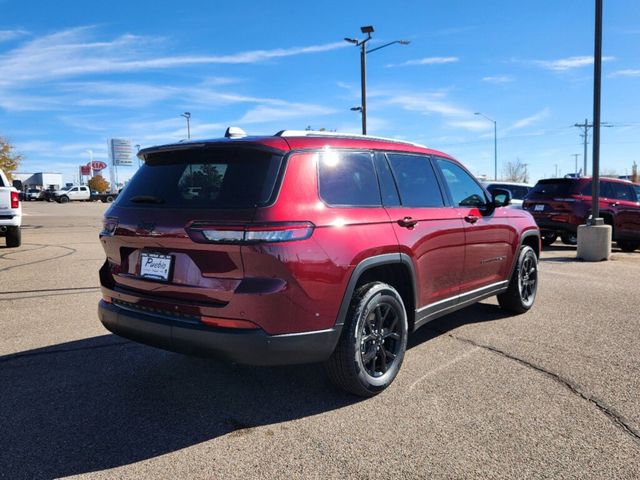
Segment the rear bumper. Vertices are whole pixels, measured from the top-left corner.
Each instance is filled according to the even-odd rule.
[[[0,215],[0,235],[4,235],[6,233],[5,228],[8,227],[17,227],[21,226],[21,222],[22,218],[21,215],[17,215],[13,216],[9,215]]]
[[[560,232],[567,232],[576,233],[577,231],[578,224],[571,223],[565,222],[558,222],[544,218],[534,217],[536,223],[540,229],[540,230],[544,230]]]
[[[168,350],[189,354],[211,356],[237,363],[266,366],[320,362],[326,360],[334,350],[341,332],[341,326],[326,330],[280,335],[270,335],[261,330],[240,330],[209,327],[200,323],[130,311],[100,300],[98,311],[99,318],[103,325],[113,333],[137,342]]]

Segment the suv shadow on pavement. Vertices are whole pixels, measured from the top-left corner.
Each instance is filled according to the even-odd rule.
[[[139,345],[110,334],[0,357],[0,383],[5,386],[0,402],[3,420],[3,432],[0,444],[0,470],[6,478],[56,478],[114,468],[169,453],[234,432],[250,435],[252,427],[269,425],[277,429],[280,423],[341,408],[363,400],[333,387],[318,364],[278,367],[244,367],[207,359],[185,356]],[[414,347],[464,324],[501,319],[510,316],[496,305],[479,304],[435,321],[411,337],[409,347]]]

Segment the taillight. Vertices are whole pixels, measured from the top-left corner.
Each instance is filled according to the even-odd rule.
[[[202,243],[239,244],[267,243],[295,241],[308,239],[313,234],[314,225],[309,222],[289,222],[287,223],[279,223],[261,224],[242,226],[226,226],[202,224],[192,224],[187,230],[192,240]]]
[[[111,217],[107,217],[103,219],[103,228],[101,232],[100,231],[100,236],[113,236],[114,233],[118,225],[118,219]]]
[[[19,208],[19,193],[14,191],[12,191],[10,192],[11,196],[11,207],[12,209],[16,209]]]

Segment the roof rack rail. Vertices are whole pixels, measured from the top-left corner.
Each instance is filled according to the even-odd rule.
[[[275,136],[282,137],[335,137],[359,139],[365,139],[406,144],[426,148],[426,146],[416,143],[392,138],[366,135],[350,133],[325,131],[303,130],[281,130],[275,134]]]

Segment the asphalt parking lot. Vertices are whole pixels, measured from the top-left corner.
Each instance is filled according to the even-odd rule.
[[[540,265],[540,287],[533,311],[518,317],[505,316],[492,299],[436,321],[413,336],[401,373],[391,388],[373,399],[360,400],[333,388],[318,365],[272,368],[243,367],[161,351],[126,341],[108,333],[97,320],[96,306],[100,297],[97,272],[104,259],[97,235],[105,205],[100,203],[26,203],[22,247],[8,250],[0,238],[0,478],[53,478],[77,475],[96,478],[640,478],[640,252],[628,254],[615,250],[610,262],[591,264],[574,261],[575,249],[558,243],[543,253]]]

